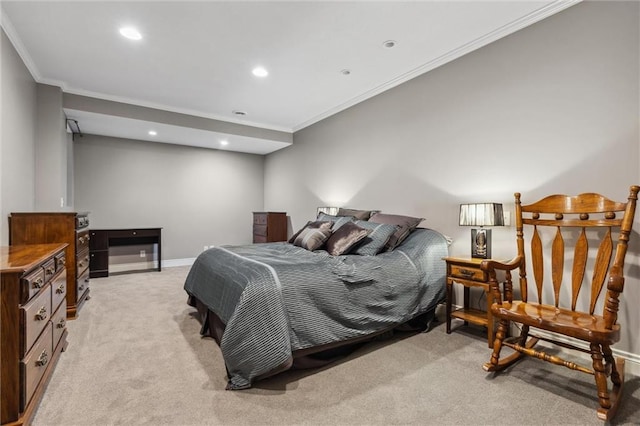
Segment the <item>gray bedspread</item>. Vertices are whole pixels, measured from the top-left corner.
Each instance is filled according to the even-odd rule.
[[[427,229],[417,229],[394,251],[373,256],[331,256],[324,250],[311,252],[287,243],[274,243],[215,247],[202,253],[193,264],[184,286],[187,293],[197,298],[220,317],[226,326],[220,345],[229,375],[229,389],[249,388],[253,379],[289,362],[293,351],[362,336],[401,324],[431,309],[445,296],[445,262],[441,259],[447,255],[447,242],[440,233]]]

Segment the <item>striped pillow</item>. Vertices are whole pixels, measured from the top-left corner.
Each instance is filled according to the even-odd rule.
[[[350,253],[352,254],[374,256],[379,253],[383,249],[385,245],[398,229],[398,227],[394,225],[377,223],[359,220],[354,223],[363,228],[371,230],[371,231]]]
[[[307,250],[312,251],[320,248],[327,240],[331,235],[331,230],[327,228],[304,228],[298,235],[293,242],[294,245],[301,247]]]
[[[334,223],[332,228],[334,232],[335,231],[345,224],[349,222],[354,222],[355,218],[351,216],[336,216],[328,215],[324,213],[320,213],[317,218],[317,221],[330,221]]]

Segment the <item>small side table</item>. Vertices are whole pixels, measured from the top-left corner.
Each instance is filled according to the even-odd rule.
[[[494,334],[494,323],[490,308],[493,302],[493,295],[490,289],[488,274],[480,268],[480,263],[486,259],[446,257],[445,259],[447,267],[446,290],[446,330],[447,334],[451,334],[451,319],[452,317],[464,320],[465,324],[470,323],[485,326],[488,331],[488,346],[493,348]],[[485,292],[487,303],[487,312],[469,307],[469,303],[470,287],[481,287]],[[452,310],[453,283],[464,285],[464,297],[463,308],[453,311]]]

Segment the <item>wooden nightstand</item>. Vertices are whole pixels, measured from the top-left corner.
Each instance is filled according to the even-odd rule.
[[[490,287],[488,274],[480,268],[480,263],[486,259],[466,258],[458,258],[448,257],[444,259],[447,265],[446,294],[446,330],[447,334],[451,334],[451,319],[452,317],[464,320],[466,325],[469,322],[477,325],[481,325],[486,327],[488,331],[488,346],[492,348],[494,339],[494,324],[492,315],[489,308],[493,302],[493,297]],[[469,307],[469,296],[471,287],[479,287],[484,290],[487,301],[487,312]],[[464,295],[463,308],[452,312],[453,283],[464,285]]]

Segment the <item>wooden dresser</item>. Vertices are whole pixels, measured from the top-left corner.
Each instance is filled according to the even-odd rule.
[[[85,300],[89,297],[89,258],[89,220],[88,213],[66,212],[37,212],[21,213],[11,213],[9,219],[9,245],[17,245],[51,243],[67,243],[66,259],[67,281],[67,318],[74,319]]]
[[[283,241],[287,241],[287,217],[285,212],[253,212],[253,243],[261,243]]]
[[[29,424],[51,376],[60,354],[67,347],[66,310],[66,244],[39,244],[37,245],[0,247],[0,262],[1,290],[0,331],[2,338],[0,349],[0,368],[2,380],[0,382],[1,405],[0,424]]]

